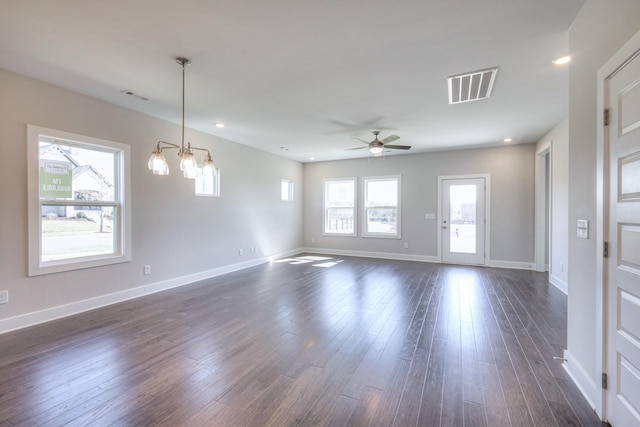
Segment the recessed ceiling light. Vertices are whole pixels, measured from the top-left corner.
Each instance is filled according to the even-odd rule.
[[[512,138],[505,138],[503,141],[507,143],[512,142]]]
[[[315,161],[315,157],[310,157],[309,160],[313,161],[314,159]]]
[[[215,123],[215,126],[218,128],[223,128],[225,126],[224,123]]]
[[[562,56],[552,61],[555,65],[562,65],[566,64],[570,62],[571,58],[569,55],[564,55],[566,56]]]

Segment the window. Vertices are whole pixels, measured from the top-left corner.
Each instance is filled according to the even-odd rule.
[[[385,237],[400,238],[400,176],[390,176],[388,177],[378,177],[364,178],[364,231],[363,235],[371,237]]]
[[[129,146],[117,143],[28,125],[29,272],[30,276],[123,262],[131,260],[128,197]]]
[[[197,167],[197,174],[195,180],[195,195],[199,196],[220,197],[220,169],[216,167],[214,176],[203,176],[202,169],[201,167]]]
[[[324,179],[324,234],[356,236],[355,211],[356,189],[356,182],[355,178],[347,178],[343,179]]]
[[[281,184],[281,200],[284,201],[293,201],[293,181],[285,179],[282,179]]]

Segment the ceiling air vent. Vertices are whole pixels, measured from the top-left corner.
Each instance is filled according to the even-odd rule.
[[[492,89],[498,69],[497,67],[483,70],[452,76],[448,78],[449,99],[449,104],[454,104],[479,100],[489,98],[491,94]]]

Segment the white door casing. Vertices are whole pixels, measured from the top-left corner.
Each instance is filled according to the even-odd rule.
[[[609,201],[605,214],[606,225],[605,232],[608,236],[609,258],[604,263],[606,282],[606,320],[605,341],[606,345],[605,362],[608,379],[608,388],[606,392],[606,418],[613,426],[640,426],[640,56],[639,51],[629,60],[625,60],[605,81],[605,103],[608,109],[609,124],[605,131],[605,145],[608,138],[608,189],[605,193]]]

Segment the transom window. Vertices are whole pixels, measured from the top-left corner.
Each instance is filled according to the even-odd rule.
[[[29,275],[37,275],[126,261],[130,260],[130,238],[127,193],[129,147],[118,143],[32,126],[28,126],[29,176]]]
[[[400,176],[388,176],[386,177],[369,177],[363,179],[364,193],[363,226],[364,228],[363,235],[370,237],[383,237],[400,238]]]
[[[356,217],[355,213],[356,193],[356,178],[345,178],[343,179],[324,179],[324,234],[333,235],[339,235],[356,236]]]

